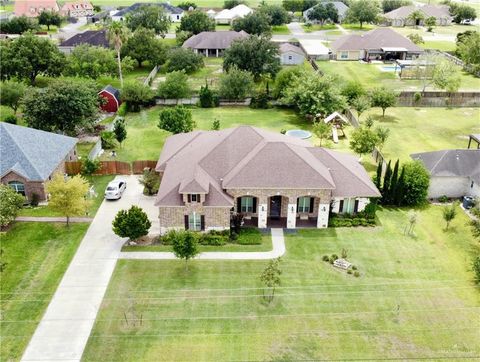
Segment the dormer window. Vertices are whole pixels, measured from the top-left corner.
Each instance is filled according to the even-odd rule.
[[[188,202],[193,203],[197,203],[201,202],[200,194],[188,194]]]

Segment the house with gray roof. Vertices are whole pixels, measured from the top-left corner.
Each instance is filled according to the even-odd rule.
[[[409,39],[389,28],[377,28],[359,35],[358,33],[346,35],[334,41],[330,46],[334,59],[339,60],[365,60],[363,61],[378,60],[388,61],[414,59],[416,58],[424,51]]]
[[[283,65],[298,65],[302,64],[305,60],[306,56],[304,52],[301,48],[290,43],[283,43],[279,46],[279,50],[280,64]]]
[[[325,4],[333,4],[333,5],[337,11],[339,23],[341,23],[345,18],[349,9],[349,7],[344,3],[340,1],[323,1],[319,4],[327,5]],[[309,22],[312,23],[312,20],[309,19],[309,13],[314,10],[313,9],[316,5],[308,9],[303,12],[303,17],[305,21],[305,22]]]
[[[260,228],[273,227],[284,227],[289,228],[306,227],[327,228],[330,213],[354,213],[364,210],[370,198],[380,197],[380,193],[371,180],[368,174],[355,156],[313,146],[307,141],[250,126],[240,126],[218,131],[196,131],[174,135],[167,138],[155,170],[161,174],[161,182],[155,205],[159,207],[159,219],[162,234],[172,229],[209,230],[229,229],[232,211],[243,213],[246,223]]]
[[[182,47],[192,49],[195,53],[210,57],[219,57],[223,56],[224,51],[229,48],[234,41],[248,38],[249,34],[242,30],[241,32],[231,31],[222,31],[214,32],[205,31],[192,36],[183,43]]]
[[[70,54],[73,50],[77,46],[85,44],[93,46],[97,46],[107,48],[111,47],[109,41],[107,37],[107,32],[105,28],[100,30],[88,30],[82,33],[77,34],[62,42],[58,46],[59,50],[66,54]]]
[[[445,196],[452,198],[459,198],[465,196],[480,197],[480,149],[452,149],[450,150],[445,150],[412,154],[412,159],[421,161],[430,174],[430,184],[428,192],[428,198],[435,199]]]
[[[166,2],[162,3],[144,3],[138,2],[140,3],[135,3],[116,12],[112,13],[111,17],[113,21],[121,21],[125,20],[126,15],[139,8],[142,6],[158,6],[164,9],[165,13],[169,15],[172,22],[180,22],[182,17],[183,17],[184,13],[183,9],[172,5]]]
[[[45,182],[51,179],[55,173],[65,173],[65,161],[77,161],[76,145],[78,140],[74,138],[26,127],[0,122],[0,180],[2,184],[8,185],[23,195],[30,201],[33,194],[37,194],[40,201],[46,201]]]
[[[397,27],[410,26],[423,26],[426,18],[435,17],[437,26],[444,26],[451,25],[453,17],[451,16],[448,5],[433,5],[427,4],[419,6],[413,5],[403,6],[384,14],[385,24],[391,26]],[[417,19],[415,23],[408,17],[415,11],[419,11],[424,17],[424,19]]]

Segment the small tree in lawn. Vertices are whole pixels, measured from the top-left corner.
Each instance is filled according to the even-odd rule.
[[[443,59],[438,61],[433,71],[432,77],[432,81],[435,87],[438,88],[443,89],[450,93],[456,93],[460,87],[461,83],[461,75],[459,67],[448,60]]]
[[[125,125],[125,121],[123,118],[119,118],[115,121],[113,131],[115,135],[115,139],[119,142],[121,148],[122,142],[126,139],[127,135],[127,131]]]
[[[422,36],[418,34],[408,34],[407,37],[409,39],[415,44],[423,44],[424,42],[424,40]]]
[[[417,28],[418,27],[418,23],[425,18],[424,13],[419,10],[414,10],[407,18],[407,20],[411,22],[413,27]]]
[[[160,180],[159,176],[154,170],[146,169],[143,173],[142,178],[139,179],[140,185],[141,183],[144,187],[144,194],[148,195],[152,195],[156,193],[158,191]]]
[[[432,32],[433,30],[433,28],[436,24],[436,18],[433,16],[429,16],[431,17],[426,18],[424,22],[425,26],[427,26],[427,32]]]
[[[354,130],[351,136],[350,147],[353,151],[361,156],[366,155],[364,154],[372,153],[375,147],[378,142],[378,138],[375,132],[367,127],[361,127]]]
[[[82,161],[81,170],[81,174],[84,176],[90,176],[100,169],[101,165],[99,160],[96,159],[92,160],[87,157],[86,159]]]
[[[39,24],[47,26],[47,30],[49,31],[51,26],[53,25],[59,27],[61,24],[63,19],[58,12],[44,10],[44,11],[41,12],[37,18]]]
[[[380,88],[375,88],[370,95],[372,107],[380,107],[382,110],[382,117],[385,118],[385,112],[387,108],[395,106],[396,102],[396,93],[383,87]]]
[[[221,124],[220,125],[220,120],[216,119],[214,119],[212,123],[212,127],[211,128],[212,130],[216,130],[216,131],[220,130]]]
[[[75,216],[80,216],[85,214],[90,203],[86,198],[89,188],[89,184],[82,176],[78,175],[71,177],[65,177],[59,173],[54,176],[52,180],[46,183],[46,191],[50,196],[49,201],[49,205],[52,210],[57,211],[66,217],[67,226],[69,226],[70,217]]]
[[[361,115],[372,106],[369,98],[363,95],[356,98],[351,102],[351,107],[357,111],[358,119],[360,120]]]
[[[195,123],[192,118],[192,114],[190,110],[183,106],[175,106],[177,107],[163,109],[160,113],[160,120],[158,126],[161,129],[171,132],[175,134],[192,131],[195,126]]]
[[[9,186],[0,183],[0,230],[2,230],[6,227],[13,221],[14,221],[18,214],[18,212],[22,207],[25,201],[25,197],[19,194]]]
[[[377,127],[375,130],[375,131],[377,138],[377,143],[376,145],[380,151],[381,151],[386,142],[388,138],[390,133],[390,129],[389,128],[381,127]]]
[[[446,230],[448,230],[451,222],[453,221],[457,214],[457,210],[456,209],[457,205],[458,204],[454,203],[450,206],[445,206],[443,210],[442,216],[446,223]]]
[[[404,234],[412,235],[414,228],[418,222],[418,214],[414,210],[410,210],[408,214],[408,223],[404,231]]]
[[[117,214],[115,218],[112,223],[114,233],[121,237],[126,237],[130,240],[135,240],[143,236],[147,235],[151,225],[147,215],[140,207],[134,205],[128,210],[120,210]]]
[[[198,242],[196,234],[187,230],[186,232],[177,234],[178,237],[174,238],[173,243],[173,251],[176,257],[185,260],[185,270],[188,271],[188,260],[193,258],[199,253],[198,246]]]
[[[276,287],[280,285],[281,281],[280,276],[282,272],[279,267],[281,261],[281,257],[276,259],[271,260],[267,266],[262,273],[260,277],[261,282],[270,290],[270,294],[268,295],[265,294],[265,289],[263,292],[263,298],[270,303],[273,301]]]
[[[312,129],[313,133],[319,138],[319,146],[322,147],[322,144],[324,140],[328,139],[332,132],[332,126],[322,120],[319,120],[313,124]]]
[[[16,114],[26,90],[26,86],[22,83],[11,81],[7,81],[0,84],[0,101],[2,105],[10,107],[14,112]]]
[[[382,178],[383,160],[380,160],[380,162],[378,162],[376,173],[375,182],[376,187],[380,190],[382,185]]]

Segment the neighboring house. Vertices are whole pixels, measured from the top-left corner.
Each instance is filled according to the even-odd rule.
[[[207,11],[206,14],[207,14],[209,18],[214,19],[215,19],[215,17],[217,13],[215,10],[211,9]]]
[[[103,111],[111,113],[116,112],[121,104],[120,91],[110,85],[108,85],[98,93],[101,97],[105,99],[105,103],[100,106]]]
[[[94,7],[90,2],[86,1],[77,1],[73,2],[67,2],[62,6],[61,11],[64,16],[73,17],[75,18],[91,16],[94,14]]]
[[[390,28],[378,28],[361,34],[354,34],[346,35],[338,39],[330,45],[333,55],[336,60],[382,60],[387,61],[411,59],[417,58],[424,50],[411,41]]]
[[[299,40],[300,46],[310,59],[323,60],[328,60],[330,56],[330,52],[329,48],[324,45],[320,40],[316,39],[307,39],[303,38]]]
[[[8,185],[31,201],[33,194],[37,194],[40,202],[46,200],[45,183],[56,173],[65,173],[65,161],[77,161],[76,144],[78,140],[74,138],[21,126],[0,122],[0,171],[1,183]]]
[[[67,54],[71,53],[76,46],[83,44],[87,44],[93,46],[98,46],[106,48],[111,47],[107,38],[107,32],[106,28],[101,30],[89,30],[82,33],[77,34],[59,44],[59,50]]]
[[[325,5],[329,3],[334,4],[332,5],[336,8],[338,15],[338,19],[340,23],[345,19],[347,12],[349,8],[347,5],[340,1],[331,1],[329,2],[321,2],[323,3],[320,3]],[[313,21],[309,19],[309,13],[314,10],[313,9],[316,5],[308,9],[303,12],[303,15],[305,22],[316,23],[319,21]]]
[[[292,44],[288,43],[284,43],[279,46],[280,63],[283,65],[297,65],[302,64],[305,60],[305,54],[302,49]]]
[[[60,9],[56,1],[57,0],[16,0],[14,3],[14,12],[15,16],[37,17],[41,12],[46,11],[50,11],[59,12]]]
[[[380,193],[372,182],[368,174],[355,156],[313,146],[307,141],[249,126],[241,126],[217,131],[197,131],[170,136],[166,141],[156,168],[160,174],[161,182],[155,205],[159,207],[160,228],[162,233],[171,229],[218,230],[230,228],[231,211],[242,212],[245,216],[245,223],[261,228],[272,227],[311,227],[324,228],[328,226],[329,213],[354,213],[364,210],[371,197],[380,197]]]
[[[247,6],[243,4],[239,4],[231,9],[225,9],[216,14],[214,18],[216,23],[219,24],[232,24],[233,20],[237,19],[238,18],[242,18],[254,11],[253,10]]]
[[[450,150],[446,150],[412,154],[411,158],[422,162],[430,174],[430,184],[428,192],[428,197],[434,199],[444,196],[451,198],[457,198],[465,196],[480,197],[480,149],[454,149]]]
[[[442,26],[451,25],[453,17],[450,15],[449,6],[445,5],[427,5],[419,6],[412,5],[408,6],[403,6],[385,14],[384,15],[386,25],[398,27],[419,25],[424,26],[424,20],[430,17],[435,17],[437,25]],[[418,11],[422,13],[425,19],[418,19],[415,24],[409,17],[414,11]]]
[[[183,43],[182,47],[192,49],[196,53],[206,56],[218,57],[223,55],[224,51],[230,47],[233,41],[246,38],[250,35],[243,31],[238,32],[232,31],[220,31],[218,32],[202,32],[189,38]]]
[[[166,13],[170,16],[172,22],[180,22],[185,12],[181,9],[168,3],[134,3],[134,4],[123,9],[113,13],[111,17],[113,21],[121,21],[125,20],[125,16],[132,11],[136,10],[140,7],[145,5],[152,6],[159,6],[163,8]]]

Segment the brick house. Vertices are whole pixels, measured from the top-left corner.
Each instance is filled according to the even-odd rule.
[[[172,136],[167,139],[156,167],[161,176],[161,182],[156,201],[159,211],[160,228],[162,233],[172,229],[217,230],[229,228],[231,212],[236,211],[245,215],[245,223],[263,228],[270,227],[310,227],[325,228],[328,224],[329,213],[355,213],[363,210],[371,197],[380,197],[379,192],[364,169],[354,156],[322,148],[314,147],[307,141],[249,126],[241,126],[219,131],[196,131]]]
[[[76,1],[72,2],[65,2],[61,8],[61,13],[65,16],[77,18],[81,17],[85,17],[94,15],[94,8],[91,2],[87,1]]]
[[[45,184],[56,172],[65,173],[65,161],[72,161],[77,160],[76,145],[78,139],[21,126],[0,122],[0,182],[10,186],[30,200],[33,194],[37,194],[40,202],[46,200]]]

